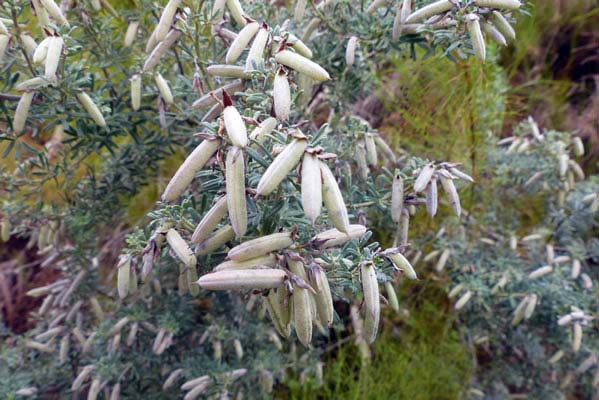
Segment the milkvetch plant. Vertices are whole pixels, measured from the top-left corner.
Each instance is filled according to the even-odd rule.
[[[421,205],[433,216],[445,203],[436,190],[439,181],[456,216],[463,211],[454,181],[472,181],[458,164],[397,154],[367,122],[353,114],[349,106],[360,92],[373,88],[372,70],[384,61],[388,49],[404,52],[417,44],[432,52],[439,47],[451,58],[481,55],[483,34],[469,26],[468,15],[500,19],[496,31],[508,31],[510,18],[498,13],[517,8],[512,2],[447,2],[426,8],[422,2],[403,2],[400,24],[375,6],[362,13],[352,12],[350,1],[298,4],[296,21],[289,18],[292,11],[261,3],[246,4],[235,0],[207,2],[168,1],[163,8],[145,0],[115,11],[107,2],[59,5],[52,0],[3,2],[4,72],[3,91],[21,92],[16,107],[3,107],[5,156],[15,153],[18,173],[2,169],[7,195],[2,204],[2,239],[14,236],[30,240],[47,267],[55,269],[61,278],[28,293],[42,302],[33,316],[37,327],[15,342],[13,350],[36,357],[41,374],[24,372],[18,355],[7,366],[15,377],[0,388],[5,395],[87,392],[87,398],[118,397],[180,395],[190,400],[201,395],[268,392],[287,368],[307,368],[318,351],[310,350],[298,360],[293,334],[307,348],[316,347],[339,317],[335,315],[334,300],[363,305],[351,317],[364,327],[356,334],[365,345],[376,339],[381,310],[379,286],[404,276],[416,280],[416,270],[407,258],[410,215]],[[184,147],[190,154],[162,186],[160,199],[129,234],[117,262],[109,241],[96,235],[123,219],[123,201],[157,178],[156,169],[174,147]],[[386,213],[395,224],[394,243],[384,247],[370,238],[367,215],[372,209]],[[22,38],[26,31],[40,40],[34,51]],[[316,107],[326,109],[326,123],[313,119]],[[50,160],[50,151],[38,145],[47,141],[60,156]],[[48,200],[47,186],[62,197]],[[257,377],[263,388],[250,384]],[[393,25],[401,32],[393,38]]]

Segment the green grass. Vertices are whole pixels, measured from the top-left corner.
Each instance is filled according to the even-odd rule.
[[[347,342],[325,359],[324,387],[317,388],[315,381],[308,381],[301,384],[296,381],[287,382],[290,393],[286,397],[294,399],[383,399],[446,400],[463,398],[468,384],[471,372],[471,356],[453,326],[445,293],[437,283],[407,283],[400,288],[400,300],[409,312],[409,316],[401,316],[389,310],[387,314],[379,337],[372,348],[373,358],[370,364],[362,365],[358,351],[352,342]]]

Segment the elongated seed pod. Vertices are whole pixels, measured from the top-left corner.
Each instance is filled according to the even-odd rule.
[[[366,151],[367,158],[368,162],[371,166],[378,166],[378,158],[377,147],[375,141],[375,135],[366,131],[364,140]]]
[[[227,257],[232,260],[237,261],[245,261],[265,255],[289,247],[293,242],[292,236],[290,232],[281,232],[260,237],[240,244],[229,251]]]
[[[196,249],[196,255],[206,255],[210,254],[220,248],[225,244],[235,238],[235,231],[231,225],[226,225],[213,233],[200,243],[199,244]]]
[[[348,232],[343,232],[337,229],[331,229],[320,233],[313,237],[311,241],[312,246],[321,249],[336,247],[344,244],[353,239],[359,239],[366,233],[367,229],[365,226],[357,224],[349,225]]]
[[[576,259],[573,262],[571,271],[571,275],[572,279],[577,279],[580,274],[581,270],[581,264],[580,260]]]
[[[242,360],[243,359],[243,355],[244,353],[242,345],[239,339],[235,339],[234,342],[234,347],[236,355],[238,360]]]
[[[341,192],[334,175],[327,165],[321,161],[320,165],[322,176],[322,189],[324,205],[327,208],[329,217],[337,229],[345,233],[349,233],[349,218],[346,206]]]
[[[481,61],[485,62],[486,52],[486,46],[482,34],[478,15],[473,14],[469,14],[466,16],[467,28],[471,41],[473,47],[474,53]]]
[[[217,104],[217,99],[223,99],[223,92],[233,93],[239,90],[242,90],[244,86],[243,80],[237,79],[211,92],[206,94],[192,104],[192,108],[203,108],[211,106]]]
[[[101,380],[97,377],[93,379],[88,392],[87,400],[96,400],[100,390]]]
[[[172,371],[164,382],[162,387],[163,391],[165,391],[172,387],[182,374],[184,371],[183,367]]]
[[[268,254],[263,256],[243,261],[232,261],[234,260],[225,261],[214,267],[213,271],[231,270],[240,269],[249,269],[271,267],[277,265],[277,257],[273,254]]]
[[[86,92],[80,92],[75,95],[79,101],[90,116],[100,127],[106,127],[106,123],[102,114],[97,106]]]
[[[461,290],[465,288],[464,284],[457,284],[448,294],[448,298],[451,299],[455,297],[459,294]]]
[[[535,270],[528,275],[528,279],[533,280],[533,279],[537,279],[552,272],[554,267],[550,266],[545,266]]]
[[[27,340],[25,343],[25,347],[44,353],[48,353],[49,354],[55,352],[54,343],[52,343],[46,344],[31,340]]]
[[[437,181],[436,177],[432,177],[427,186],[426,193],[426,208],[429,215],[433,217],[436,215],[438,206],[438,196]]]
[[[0,62],[2,62],[4,58],[4,56],[10,40],[10,36],[5,34],[0,34]]]
[[[233,144],[235,146],[241,149],[245,147],[248,141],[247,134],[247,130],[244,122],[240,114],[233,105],[228,95],[225,91],[223,95],[225,107],[223,111],[223,117],[226,130],[229,138]]]
[[[574,152],[577,157],[582,157],[585,153],[584,143],[580,137],[577,136],[572,139],[572,143],[574,148]]]
[[[399,312],[399,304],[398,300],[397,295],[391,281],[386,281],[384,285],[385,285],[385,290],[387,294],[387,298],[389,305],[394,312]]]
[[[400,16],[400,20],[402,24],[405,24],[407,20],[410,15],[412,7],[412,0],[403,0],[401,7]]]
[[[205,382],[207,383],[202,383],[195,386],[184,396],[183,400],[195,400],[207,390],[210,384],[210,382]]]
[[[253,71],[259,68],[263,68],[264,62],[264,52],[268,41],[269,35],[268,27],[264,23],[256,35],[253,41],[247,56],[245,66],[245,72]]]
[[[21,34],[20,37],[23,47],[28,55],[31,56],[35,51],[37,47],[37,43],[35,41],[30,35],[26,34]]]
[[[237,237],[243,236],[247,230],[248,217],[247,216],[247,208],[245,192],[245,167],[244,158],[242,150],[236,147],[233,147],[227,152],[225,177],[226,179],[226,194],[229,217],[232,226],[235,232]]]
[[[401,216],[401,212],[403,208],[404,196],[404,187],[403,180],[400,174],[398,172],[393,178],[391,194],[391,210],[392,222],[399,223]]]
[[[438,272],[442,271],[445,267],[450,255],[451,255],[451,251],[448,249],[444,249],[439,258],[437,263],[434,269]]]
[[[19,83],[14,87],[18,91],[28,91],[40,88],[42,86],[53,83],[44,77],[36,77],[24,81]]]
[[[127,28],[123,43],[124,47],[131,47],[135,40],[136,39],[139,25],[139,21],[130,21]]]
[[[416,180],[413,188],[415,192],[419,193],[425,190],[435,171],[434,163],[428,163],[423,167]]]
[[[405,23],[409,24],[419,22],[424,20],[432,16],[443,13],[452,9],[455,5],[449,0],[439,0],[417,10],[411,14],[406,18]]]
[[[524,314],[524,318],[526,319],[530,319],[536,307],[538,300],[538,296],[535,294],[531,294],[528,299],[525,310]]]
[[[94,368],[93,366],[85,366],[78,375],[73,382],[71,386],[71,391],[76,391],[80,389],[83,384],[89,377]]]
[[[366,156],[366,150],[365,145],[363,141],[359,141],[356,145],[355,152],[355,158],[358,165],[359,173],[360,171],[360,176],[363,180],[367,180],[370,172],[367,161]]]
[[[182,263],[187,266],[196,266],[196,259],[192,250],[181,236],[175,229],[172,228],[167,231],[166,236],[167,242]]]
[[[161,17],[155,31],[156,39],[159,42],[164,41],[170,29],[178,7],[181,5],[181,0],[169,0],[167,4],[163,10]]]
[[[140,74],[134,74],[130,80],[131,88],[131,105],[133,110],[138,111],[141,106],[141,92],[142,82]]]
[[[455,309],[458,310],[462,309],[468,302],[471,298],[473,294],[469,289],[465,294],[461,296],[459,300],[457,301],[455,305]]]
[[[279,287],[279,288],[271,290],[269,292],[265,303],[271,319],[275,328],[280,335],[285,338],[289,338],[291,331],[291,303],[292,301],[289,297],[289,292],[283,287]]]
[[[319,65],[307,58],[297,53],[295,53],[289,50],[282,50],[275,55],[275,60],[279,63],[295,70],[319,82],[325,81],[331,79],[327,71]]]
[[[294,19],[297,21],[301,21],[304,17],[307,0],[297,0],[296,3],[294,11]]]
[[[255,141],[261,144],[266,138],[276,127],[278,122],[275,117],[269,117],[260,123],[258,127],[254,129],[250,135],[250,139]]]
[[[278,119],[284,121],[288,120],[291,107],[291,96],[290,87],[287,75],[283,69],[280,69],[275,76],[273,86],[273,101],[275,114]]]
[[[48,54],[46,55],[45,72],[46,79],[51,80],[56,79],[56,71],[60,62],[60,56],[62,53],[63,39],[59,36],[54,36],[50,41],[48,45]]]
[[[474,0],[474,2],[477,6],[482,7],[492,8],[503,9],[515,10],[520,8],[521,4],[519,0]]]
[[[215,0],[213,3],[212,11],[211,12],[211,16],[215,22],[220,22],[223,18],[224,11],[226,4],[226,0]]]
[[[298,54],[309,59],[313,57],[313,53],[311,49],[301,40],[294,35],[289,33],[287,40],[287,45],[291,46]]]
[[[119,400],[120,398],[120,394],[121,386],[120,382],[117,382],[113,387],[110,393],[110,397],[109,400]]]
[[[145,49],[146,54],[147,53],[150,53],[155,48],[158,43],[158,42],[156,38],[156,29],[154,29],[154,30],[148,39]]]
[[[257,33],[260,28],[260,26],[257,22],[253,22],[248,24],[239,32],[237,36],[230,45],[225,58],[225,62],[228,64],[232,64],[236,62],[245,48],[246,48],[252,39]]]
[[[493,10],[491,21],[497,29],[506,39],[511,40],[516,40],[516,35],[515,31],[511,25],[503,15],[499,11]]]
[[[61,365],[65,363],[67,359],[70,347],[70,340],[68,335],[65,335],[61,340],[60,344],[59,355],[59,364],[62,364]]]
[[[251,75],[246,72],[246,68],[239,66],[233,65],[224,64],[220,65],[211,65],[206,68],[208,75],[219,77],[234,78],[247,78]]]
[[[573,325],[573,329],[572,348],[573,352],[576,353],[580,350],[582,341],[582,327],[580,323],[576,323]]]
[[[332,326],[334,314],[333,301],[328,280],[324,269],[318,267],[314,274],[310,274],[310,282],[312,286],[317,293],[314,296],[319,321],[325,326],[328,327]]]
[[[449,169],[449,171],[450,173],[459,179],[467,181],[472,183],[474,180],[471,176],[461,171],[454,167],[453,167]]]
[[[204,375],[185,382],[180,388],[182,390],[189,390],[200,385],[202,385],[206,383],[210,383],[212,379],[211,379],[209,375]]]
[[[285,271],[277,269],[251,269],[249,270],[228,270],[209,273],[201,277],[197,282],[201,288],[209,290],[233,290],[256,289],[265,289],[276,288],[282,286],[287,276]]]
[[[38,0],[43,6],[47,12],[55,21],[61,25],[69,26],[69,24],[61,10],[59,6],[52,0]]]
[[[208,237],[227,213],[227,201],[226,196],[223,196],[214,203],[214,204],[198,224],[191,238],[192,243],[199,243]]]
[[[21,97],[17,105],[13,119],[12,125],[14,133],[21,133],[24,129],[27,118],[32,101],[34,96],[34,92],[24,92]]]
[[[410,279],[417,280],[417,275],[412,265],[405,256],[398,252],[392,254],[388,254],[387,256],[397,268],[403,271],[406,276]]]
[[[370,14],[372,14],[384,5],[388,1],[384,0],[373,0],[372,2],[367,9],[367,13]]]
[[[52,41],[54,37],[53,36],[49,36],[42,40],[37,46],[33,54],[32,59],[34,63],[39,64],[43,62],[46,58],[50,42]]]
[[[128,295],[130,286],[130,263],[131,259],[130,256],[122,256],[117,267],[118,268],[117,279],[117,285],[119,297],[123,299]]]
[[[5,24],[0,19],[0,34],[9,35],[11,35],[10,34]]]
[[[356,48],[358,43],[358,39],[356,36],[352,36],[348,41],[345,54],[346,62],[347,66],[350,67],[354,64]]]
[[[160,73],[156,73],[154,77],[155,78],[155,82],[158,88],[160,95],[166,104],[174,104],[174,99],[172,93],[167,81],[163,77]]]
[[[45,7],[43,7],[40,1],[41,0],[32,0],[31,3],[32,4],[35,11],[35,14],[37,17],[39,27],[43,29],[45,27],[50,24],[48,13]]]
[[[310,223],[313,225],[320,214],[322,202],[322,183],[320,167],[320,162],[316,155],[305,153],[302,161],[301,178],[301,193],[302,205],[305,214]]]
[[[182,35],[182,31],[178,29],[172,29],[167,35],[163,41],[160,41],[152,51],[152,52],[147,58],[142,69],[142,73],[143,72],[151,71],[159,62],[161,58],[173,45]]]
[[[380,307],[379,290],[375,266],[371,263],[363,263],[360,267],[360,271],[362,290],[364,298],[364,310],[365,314],[364,319],[364,330],[365,338],[368,343],[373,343],[376,338],[380,316]]]
[[[311,342],[312,334],[312,318],[310,292],[304,288],[294,284],[293,287],[293,293],[291,297],[293,305],[293,315],[295,330],[300,341],[304,346],[309,347]],[[296,263],[300,264],[303,269],[303,264],[300,262],[291,262],[290,265],[291,270],[295,273],[294,268],[291,266]]]
[[[402,245],[408,243],[409,236],[410,214],[408,209],[404,208],[402,211],[398,228],[397,245]]]
[[[189,185],[199,170],[203,168],[216,152],[220,146],[221,142],[217,138],[213,139],[206,139],[200,143],[186,159],[170,181],[162,195],[162,200],[166,202],[176,200],[185,190]]]
[[[257,195],[262,196],[266,196],[273,192],[285,178],[298,164],[308,145],[308,141],[303,138],[296,138],[291,142],[285,148],[273,161],[263,174],[258,184],[256,191]]]
[[[244,26],[248,23],[244,17],[244,12],[240,0],[227,0],[226,3],[232,18],[236,21],[236,23],[242,26]]]
[[[517,325],[524,319],[527,306],[528,303],[530,299],[528,295],[524,297],[516,308],[514,312],[514,316],[511,322],[512,326],[516,326]]]
[[[486,22],[483,22],[482,27],[485,34],[498,44],[502,46],[507,46],[507,41],[505,37],[503,35],[495,26],[490,23]]]
[[[452,179],[447,178],[443,176],[440,176],[440,180],[443,188],[446,194],[447,199],[449,202],[455,214],[459,217],[461,214],[461,205],[458,193]]]

